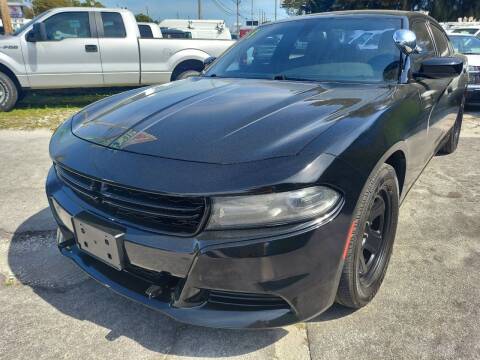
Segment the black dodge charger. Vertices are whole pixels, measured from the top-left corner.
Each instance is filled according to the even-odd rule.
[[[260,27],[217,59],[205,61],[206,68],[201,75],[169,84],[133,90],[94,103],[67,120],[53,135],[49,149],[53,162],[46,184],[48,199],[59,226],[57,241],[60,251],[95,279],[123,295],[187,323],[224,328],[275,327],[315,317],[336,302],[352,308],[363,307],[375,296],[384,278],[394,243],[400,204],[431,158],[438,152],[452,153],[458,145],[467,82],[466,57],[455,55],[447,35],[433,18],[418,13],[387,11],[355,11],[292,18]]]

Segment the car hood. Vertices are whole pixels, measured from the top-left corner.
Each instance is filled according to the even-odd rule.
[[[159,86],[134,90],[114,96],[93,104],[74,116],[71,129],[76,136],[99,145],[124,151],[179,160],[220,164],[231,164],[296,155],[310,142],[324,132],[338,120],[371,104],[373,100],[388,92],[388,87],[371,85],[343,84],[332,85],[307,82],[298,82],[244,79],[193,78]]]
[[[472,55],[468,54],[470,55],[466,55],[468,59],[468,64],[472,66],[480,66],[480,55]]]

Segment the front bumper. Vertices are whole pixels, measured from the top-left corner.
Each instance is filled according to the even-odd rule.
[[[467,88],[466,97],[466,103],[470,105],[480,105],[480,84],[469,84]]]
[[[350,216],[339,210],[334,219],[322,224],[313,222],[269,234],[243,231],[229,232],[204,232],[194,237],[186,238],[156,233],[132,226],[124,226],[123,248],[127,265],[125,269],[119,271],[86,254],[76,245],[71,226],[65,227],[65,218],[61,219],[53,207],[53,199],[73,217],[88,215],[97,219],[104,224],[118,225],[116,220],[85,202],[61,182],[52,168],[48,176],[46,189],[50,204],[59,225],[64,242],[59,245],[62,254],[68,257],[93,278],[120,294],[164,313],[180,321],[196,325],[227,328],[252,328],[277,327],[312,318],[328,308],[334,300],[343,263],[342,254],[345,237],[348,231]],[[147,290],[154,284],[163,286],[163,294],[153,297],[147,296]]]

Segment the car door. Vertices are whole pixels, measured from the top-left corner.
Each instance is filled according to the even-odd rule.
[[[417,92],[420,106],[420,110],[416,119],[408,119],[413,122],[411,133],[407,142],[408,150],[411,155],[411,161],[410,166],[413,174],[419,174],[423,169],[426,163],[430,158],[432,154],[432,146],[430,143],[432,140],[432,135],[430,131],[430,119],[437,93],[430,79],[416,78],[414,73],[419,71],[422,62],[427,59],[435,56],[435,48],[430,33],[424,20],[414,20],[409,26],[410,30],[416,34],[419,53],[410,55],[410,73],[408,86],[412,88]]]
[[[432,113],[430,122],[433,130],[442,139],[454,125],[463,95],[463,87],[458,85],[459,78],[451,77],[453,78],[436,79],[435,81],[439,89],[440,95],[436,105]],[[448,57],[453,56],[453,52],[449,44],[449,40],[443,30],[434,23],[430,23],[430,27],[435,43],[437,56],[442,57]]]
[[[44,20],[46,35],[46,41],[29,42],[24,41],[22,46],[25,57],[26,67],[32,88],[54,88],[86,86],[99,86],[103,85],[102,69],[93,15],[86,11],[66,11],[54,14]]]
[[[125,20],[121,12],[106,11],[96,12],[96,18],[99,40],[99,45],[102,59],[102,63],[105,85],[138,85],[140,82],[140,59],[138,39],[138,31],[127,31]],[[137,28],[135,20],[132,15],[132,21]]]

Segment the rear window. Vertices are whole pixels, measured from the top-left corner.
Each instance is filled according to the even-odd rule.
[[[124,24],[122,17],[120,13],[110,12],[102,12],[101,15],[103,23],[104,37],[109,38],[126,38],[126,32]]]
[[[153,33],[150,26],[146,25],[139,25],[139,29],[141,38],[154,38]]]

